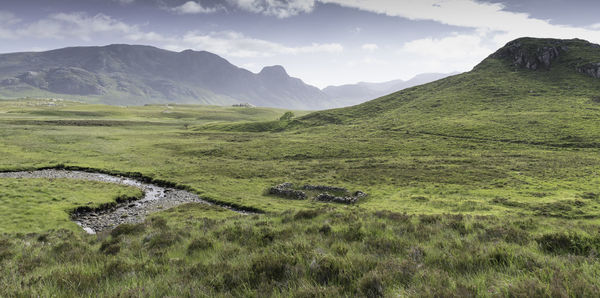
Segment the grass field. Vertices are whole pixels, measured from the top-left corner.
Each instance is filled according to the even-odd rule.
[[[285,110],[178,106],[117,107],[37,100],[0,101],[0,170],[30,169],[58,165],[77,166],[117,172],[137,172],[150,177],[189,186],[193,191],[212,200],[260,209],[264,215],[240,216],[201,205],[189,205],[156,214],[143,224],[122,226],[112,232],[90,237],[79,231],[58,231],[15,236],[19,228],[12,228],[0,239],[0,261],[4,270],[0,282],[0,295],[119,296],[371,296],[571,296],[599,296],[600,209],[600,132],[599,81],[573,71],[575,63],[600,57],[587,51],[586,44],[574,40],[569,51],[550,71],[516,70],[505,61],[488,58],[474,71],[412,88],[354,107],[296,115],[294,119],[280,120]],[[310,200],[293,200],[267,195],[267,188],[285,182],[337,186],[366,192],[370,196],[353,206],[320,203]]]
[[[80,232],[81,228],[71,221],[70,214],[75,208],[84,206],[93,207],[113,202],[118,198],[138,198],[142,196],[141,190],[134,188],[105,183],[86,181],[58,179],[20,179],[0,178],[0,233],[22,233],[45,232],[51,229],[65,229]]]

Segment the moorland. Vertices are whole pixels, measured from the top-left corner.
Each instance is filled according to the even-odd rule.
[[[211,201],[254,210],[252,214],[239,214],[214,205],[190,204],[155,213],[141,223],[124,225],[90,236],[69,221],[68,215],[75,207],[100,205],[115,197],[139,195],[136,189],[99,183],[49,180],[0,179],[0,213],[0,296],[284,296],[307,297],[348,296],[517,296],[598,296],[600,233],[599,211],[600,81],[585,70],[600,61],[600,48],[582,40],[525,39],[516,40],[477,65],[473,71],[394,93],[357,106],[316,112],[295,111],[282,117],[287,110],[186,105],[109,106],[48,99],[0,100],[0,171],[31,170],[50,167],[93,170],[124,175],[136,175],[180,185]],[[269,195],[268,188],[286,182],[296,185],[330,185],[368,193],[355,204],[324,203],[309,199],[295,200]],[[49,221],[39,211],[46,210],[59,219]],[[557,52],[546,64],[547,51]]]

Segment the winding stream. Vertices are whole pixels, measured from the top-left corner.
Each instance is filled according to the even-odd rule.
[[[81,213],[73,214],[72,220],[83,228],[87,233],[94,234],[97,232],[113,228],[118,225],[125,223],[138,223],[143,221],[148,214],[174,207],[183,204],[192,202],[216,205],[199,198],[196,194],[183,190],[158,186],[153,184],[146,183],[130,178],[105,174],[80,171],[60,170],[48,169],[46,170],[11,172],[4,172],[0,173],[0,178],[36,178],[59,179],[73,179],[104,182],[136,187],[143,191],[144,194],[142,199],[131,202],[121,203],[114,208],[101,211]],[[225,207],[223,207],[239,213],[245,214],[245,212]]]

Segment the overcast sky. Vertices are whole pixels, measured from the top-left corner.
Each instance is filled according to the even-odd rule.
[[[146,44],[176,51],[188,49],[209,51],[222,56],[238,66],[257,72],[264,66],[280,64],[284,66],[290,74],[319,87],[363,81],[374,82],[409,78],[419,73],[467,71],[499,47],[512,39],[523,36],[567,38],[580,38],[600,43],[600,0],[509,0],[505,1],[445,0],[131,0],[0,0],[0,52],[37,51],[69,46],[104,45],[115,43]]]

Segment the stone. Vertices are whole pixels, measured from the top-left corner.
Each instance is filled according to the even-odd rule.
[[[595,78],[600,78],[600,62],[598,63],[590,63],[577,67],[577,71],[579,72]]]

